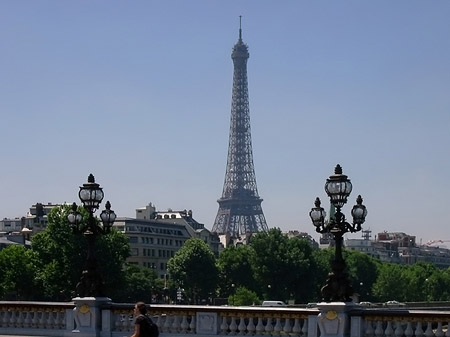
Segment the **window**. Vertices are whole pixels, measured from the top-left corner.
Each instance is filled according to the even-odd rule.
[[[129,237],[129,242],[132,243],[138,243],[138,237]]]

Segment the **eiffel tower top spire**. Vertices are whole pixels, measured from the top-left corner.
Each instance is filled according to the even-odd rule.
[[[242,16],[239,16],[240,20],[239,36],[239,41],[242,41],[242,24],[241,26],[242,22]]]
[[[238,41],[233,48],[232,57],[233,60],[236,66],[236,62],[242,62],[246,63],[249,57],[248,46],[243,42],[242,37],[242,16],[240,16],[239,36],[239,40]]]
[[[236,237],[246,234],[269,230],[261,207],[262,200],[258,194],[253,161],[250,122],[247,73],[247,61],[249,57],[248,46],[242,42],[242,29],[240,16],[239,40],[233,48],[231,57],[234,65],[230,128],[227,164],[222,196],[218,201],[219,209],[211,232],[221,234],[229,234]]]

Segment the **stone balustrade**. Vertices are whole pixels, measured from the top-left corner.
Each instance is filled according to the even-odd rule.
[[[160,337],[197,335],[212,336],[217,335],[230,336],[239,335],[243,336],[342,337],[450,337],[450,307],[437,310],[414,310],[394,308],[363,308],[357,305],[340,303],[318,304],[318,308],[272,307],[193,306],[185,305],[152,305],[149,313],[160,328]],[[36,336],[113,337],[130,336],[134,331],[133,304],[119,304],[103,300],[78,298],[71,302],[62,303],[48,302],[0,302],[0,335]]]
[[[357,337],[361,336],[370,337],[410,337],[414,336],[419,337],[450,337],[450,310],[450,306],[446,311],[430,310],[384,309],[378,310],[374,309],[361,311],[357,310],[351,313],[352,327],[352,337]]]

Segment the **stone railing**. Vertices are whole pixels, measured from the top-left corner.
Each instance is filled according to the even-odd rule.
[[[0,335],[47,336],[62,336],[67,329],[73,329],[73,324],[68,326],[67,322],[73,320],[73,314],[74,302],[65,303],[45,302],[0,302]]]
[[[371,309],[348,303],[319,303],[317,308],[267,307],[190,306],[184,305],[155,305],[150,308],[150,314],[159,327],[161,337],[197,335],[212,336],[217,335],[232,336],[236,335],[261,337],[266,336],[329,337],[450,337],[450,311],[438,310],[415,310],[387,308]],[[113,337],[131,336],[135,327],[132,318],[134,304],[116,304],[105,299],[85,298],[77,298],[72,302],[60,303],[28,302],[0,302],[0,335],[40,336]]]
[[[449,311],[425,310],[391,309],[378,309],[356,310],[350,313],[351,319],[351,336],[354,337],[364,336],[369,337],[410,337],[414,336],[419,337],[450,337],[450,308],[443,308]]]
[[[265,335],[280,336],[317,336],[317,325],[315,321],[319,312],[317,309],[280,308],[262,307],[237,307],[215,306],[153,305],[150,309],[149,314],[158,325],[162,336],[202,334],[213,335],[242,335],[261,336]],[[109,309],[112,323],[109,327],[104,327],[104,330],[110,327],[113,336],[121,336],[130,335],[134,329],[132,314],[133,306],[119,305],[111,305]]]

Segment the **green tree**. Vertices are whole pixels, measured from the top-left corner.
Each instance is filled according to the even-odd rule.
[[[0,279],[0,294],[3,299],[28,300],[36,299],[36,294],[35,289],[40,287],[34,276],[36,271],[33,261],[32,251],[21,245],[12,245],[6,248],[5,248],[0,251],[0,270],[2,271]]]
[[[250,245],[241,245],[239,246],[230,246],[221,251],[217,263],[220,277],[219,284],[219,296],[227,296],[232,292],[233,284],[237,287],[242,286],[248,289],[255,290],[255,279],[254,277],[252,263],[254,251]]]
[[[367,254],[361,252],[345,250],[344,256],[347,266],[351,286],[352,285],[354,292],[360,295],[360,301],[373,301],[374,297],[372,293],[372,289],[373,285],[378,278],[379,262]]]
[[[287,297],[287,292],[285,278],[292,270],[287,261],[288,239],[279,228],[273,228],[266,232],[260,232],[253,236],[250,243],[255,252],[253,264],[255,273],[255,278],[259,285],[260,291],[265,299],[272,300],[285,300]]]
[[[438,268],[431,264],[422,262],[419,262],[413,265],[403,266],[404,273],[406,281],[405,286],[408,290],[406,296],[404,300],[409,302],[416,301],[422,301],[426,300],[427,296],[427,288],[426,284],[433,273]]]
[[[138,265],[128,264],[125,269],[124,281],[121,287],[121,290],[117,297],[116,301],[121,302],[134,303],[139,301],[143,301],[147,303],[152,303],[152,296],[155,292],[157,276],[154,270],[147,268],[136,266]]]
[[[315,283],[315,290],[312,292],[311,297],[308,302],[316,302],[322,299],[321,292],[321,288],[325,285],[329,272],[331,272],[331,260],[334,256],[334,248],[329,248],[325,249],[314,249],[312,256],[314,263],[315,268],[311,270],[311,277]]]
[[[126,275],[124,267],[126,260],[130,254],[130,249],[129,240],[122,232],[112,229],[108,234],[100,237],[97,243],[96,254],[99,265],[99,271],[103,276],[103,280],[105,284],[105,293],[111,298],[115,300],[115,298],[121,296],[122,291],[124,291],[124,284],[126,284]],[[153,274],[149,274],[149,278],[153,279],[154,271]],[[137,285],[133,285],[134,288]]]
[[[294,237],[288,240],[286,255],[286,267],[288,272],[283,276],[286,288],[289,292],[289,298],[294,299],[296,303],[306,303],[312,300],[312,296],[316,289],[317,280],[310,276],[314,275],[313,270],[317,269],[316,261],[313,258],[313,249],[310,243],[305,239]]]
[[[258,297],[256,293],[244,287],[238,287],[235,292],[235,293],[229,296],[228,300],[228,304],[239,306],[243,306],[260,305],[261,301]]]
[[[36,276],[42,285],[41,293],[42,299],[63,300],[69,300],[76,295],[75,290],[86,261],[87,248],[86,239],[81,235],[74,235],[66,217],[72,209],[67,205],[62,205],[54,208],[48,215],[48,222],[46,230],[35,235],[32,239],[32,248],[35,257],[34,261],[37,269]],[[124,279],[122,267],[129,254],[129,247],[128,240],[125,235],[112,229],[111,233],[99,237],[97,242],[96,253],[99,269],[105,282],[105,293],[109,296],[115,295]],[[83,214],[83,219],[87,220],[87,212],[80,206],[78,211]]]
[[[424,301],[450,301],[450,268],[442,270],[436,268],[425,280],[424,286],[425,290],[425,296]]]
[[[376,299],[380,302],[385,302],[391,300],[404,301],[406,300],[408,291],[407,286],[408,283],[402,266],[395,264],[387,263],[383,263],[379,265],[379,270],[378,277],[373,286],[373,293]]]
[[[185,242],[182,248],[176,252],[173,258],[168,261],[167,269],[171,278],[175,283],[177,287],[184,288],[187,295],[196,303],[198,299],[205,299],[211,296],[216,289],[218,276],[218,271],[214,255],[207,244],[202,240],[198,238],[191,238]]]

